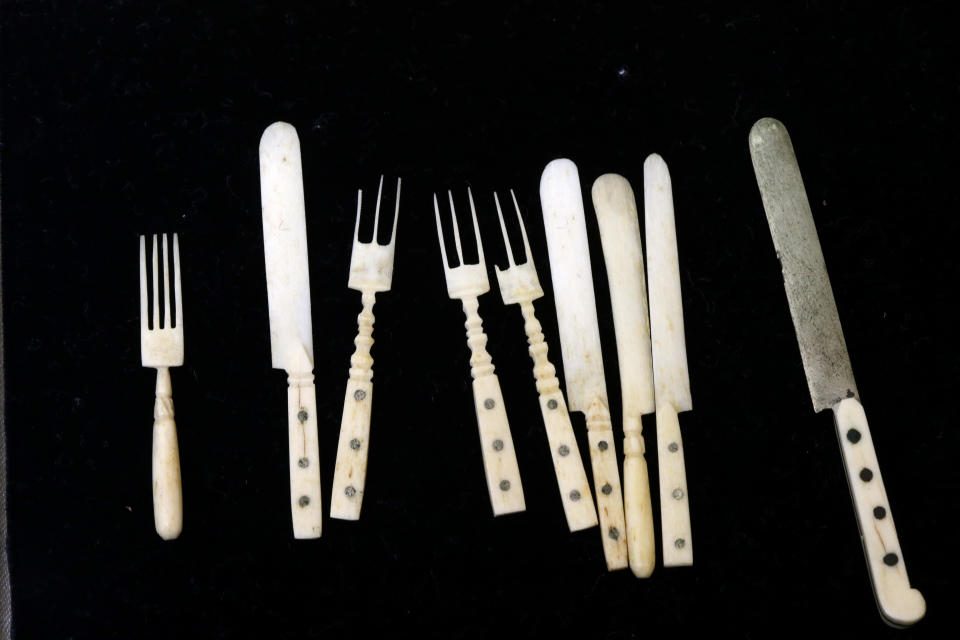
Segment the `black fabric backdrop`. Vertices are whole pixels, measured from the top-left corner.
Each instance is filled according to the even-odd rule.
[[[955,607],[956,432],[956,166],[958,80],[948,3],[895,8],[812,2],[797,6],[649,5],[626,14],[604,3],[562,7],[527,2],[505,9],[474,4],[413,9],[359,2],[310,4],[6,1],[2,3],[3,265],[9,496],[9,543],[14,629],[17,638],[346,637],[365,631],[457,637],[580,632],[585,638],[721,632],[744,638],[833,629],[894,636],[876,612],[830,415],[813,413],[778,267],[749,158],[746,135],[754,120],[771,114],[788,124],[798,154],[912,583],[927,596],[928,617],[906,635],[942,636]],[[492,518],[480,460],[460,305],[446,297],[430,198],[433,190],[474,188],[490,265],[504,262],[489,192],[516,188],[546,295],[537,305],[554,361],[562,369],[538,193],[540,171],[555,156],[577,161],[585,190],[603,172],[623,173],[641,193],[643,159],[656,150],[672,168],[693,410],[681,416],[691,496],[695,565],[637,580],[627,571],[606,573],[597,530],[567,532],[544,435],[518,308],[503,306],[495,287],[480,306],[507,404],[527,498],[527,513]],[[361,296],[346,286],[357,187],[373,192],[380,173],[404,178],[393,290],[376,302],[373,424],[366,497],[360,522],[325,521],[320,541],[293,541],[289,530],[285,374],[270,369],[257,156],[259,134],[276,119],[298,127],[304,160],[325,511],[329,500],[342,400]],[[154,371],[139,367],[137,233],[181,233],[186,345],[185,366],[172,371],[185,499],[185,528],[179,541],[163,543],[153,531],[150,467]],[[620,398],[610,306],[595,217],[586,201],[610,404],[618,433]],[[656,496],[654,421],[644,423]],[[586,459],[582,415],[573,420]]]

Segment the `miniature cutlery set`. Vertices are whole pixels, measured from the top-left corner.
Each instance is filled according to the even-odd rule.
[[[615,173],[598,177],[591,190],[609,285],[622,397],[623,483],[619,473],[612,416],[607,398],[583,197],[577,166],[565,159],[551,161],[541,174],[540,197],[557,317],[566,393],[564,397],[533,302],[543,295],[520,207],[510,191],[523,243],[524,263],[516,263],[498,193],[481,199],[481,210],[497,211],[508,267],[495,269],[502,303],[520,305],[546,437],[569,530],[573,532],[598,525],[608,571],[629,567],[637,577],[650,577],[656,563],[653,506],[641,416],[655,413],[662,555],[665,567],[693,564],[689,493],[678,414],[692,409],[686,352],[671,179],[665,161],[653,153],[643,167],[643,210],[647,261],[645,269],[637,203],[630,182]],[[912,624],[925,614],[924,598],[910,587],[866,418],[860,403],[811,211],[787,131],[777,120],[763,119],[749,133],[749,147],[778,257],[815,410],[832,409],[874,591],[884,620],[897,627]],[[322,510],[306,224],[299,140],[293,126],[278,121],[267,128],[260,141],[260,179],[272,366],[287,373],[290,497],[294,538],[318,538],[322,533]],[[465,190],[479,262],[465,265],[453,191],[432,199],[448,295],[463,304],[475,412],[488,491],[494,516],[524,511],[526,503],[508,417],[479,310],[479,297],[490,289],[473,192]],[[182,529],[182,490],[169,368],[184,364],[184,339],[178,235],[152,238],[152,278],[148,278],[146,238],[139,237],[142,366],[157,368],[153,455],[153,488],[156,531],[165,539],[177,538]],[[347,287],[360,292],[361,310],[346,385],[329,516],[347,520],[360,519],[371,431],[374,295],[391,290],[401,183],[397,181],[390,243],[377,244],[383,178],[375,200],[373,241],[358,241],[363,192],[359,193]],[[593,492],[590,487],[568,411],[585,413]],[[452,267],[442,227],[448,206],[457,263]],[[163,278],[159,278],[159,254],[163,255]]]

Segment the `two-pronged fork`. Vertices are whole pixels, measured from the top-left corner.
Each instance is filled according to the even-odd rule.
[[[515,195],[511,189],[511,194],[522,234],[526,263],[516,265],[497,193],[494,197],[507,255],[508,269],[495,268],[504,305],[519,304],[525,321],[524,325],[529,346],[528,351],[534,363],[534,372],[543,420],[552,456],[563,505],[569,528],[572,532],[596,526],[598,522],[592,496],[567,409],[556,375],[556,370],[547,357],[548,348],[532,301],[543,296],[523,221]]]
[[[357,215],[353,241],[348,288],[362,292],[362,310],[358,317],[358,334],[354,341],[356,349],[352,356],[344,403],[331,501],[331,517],[348,520],[359,520],[364,490],[368,455],[372,397],[373,360],[370,351],[373,339],[375,293],[389,291],[391,287],[401,182],[398,177],[394,220],[390,243],[386,245],[377,244],[379,213],[383,181],[381,177],[377,198],[372,242],[360,243],[358,237],[361,211],[362,191],[358,191]]]
[[[157,235],[152,236],[152,324],[148,295],[146,245],[144,236],[139,237],[140,255],[141,356],[143,366],[157,368],[156,395],[154,413],[152,468],[154,513],[156,530],[161,537],[167,540],[177,538],[182,529],[182,496],[180,466],[169,367],[182,365],[184,357],[181,282],[178,237],[173,234],[174,303],[171,300],[168,241],[167,234],[162,235],[163,262],[163,289],[161,294],[158,275],[158,248]],[[175,304],[175,320],[171,323],[171,304]],[[160,321],[160,303],[163,299],[163,322]]]
[[[495,516],[526,510],[516,457],[498,378],[495,374],[491,356],[486,349],[487,338],[482,328],[482,320],[478,313],[478,296],[489,291],[489,286],[482,245],[472,194],[468,188],[468,193],[479,259],[478,264],[464,264],[461,242],[452,194],[448,191],[453,230],[459,263],[457,267],[450,268],[444,243],[438,203],[434,193],[434,204],[439,241],[449,298],[461,300],[466,316],[465,325],[468,345],[471,351],[470,359],[473,391],[483,459],[490,498]]]

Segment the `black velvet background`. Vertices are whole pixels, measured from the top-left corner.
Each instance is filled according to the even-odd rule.
[[[563,8],[528,2],[505,9],[474,4],[403,10],[361,2],[283,7],[268,3],[6,1],[2,3],[2,202],[11,576],[17,638],[350,637],[365,631],[445,637],[528,636],[577,631],[584,637],[656,637],[693,632],[756,638],[833,628],[894,637],[876,612],[830,414],[814,414],[746,144],[753,121],[770,114],[786,122],[795,143],[912,583],[928,598],[928,617],[901,637],[946,634],[956,601],[957,425],[956,115],[958,83],[948,3],[906,8],[812,2],[799,6],[649,5],[628,14],[602,3]],[[648,581],[606,571],[597,530],[567,532],[540,418],[519,309],[503,307],[495,286],[480,305],[511,420],[528,506],[527,513],[492,519],[480,460],[460,306],[446,296],[430,200],[433,190],[475,188],[489,264],[504,262],[489,191],[517,189],[546,296],[537,305],[554,361],[561,362],[538,194],[540,171],[555,156],[577,161],[585,193],[601,172],[620,172],[642,193],[642,160],[657,150],[672,168],[693,411],[682,415],[692,510],[695,565],[687,569],[657,569]],[[325,511],[328,507],[343,392],[361,298],[346,286],[357,187],[373,192],[380,174],[404,179],[393,292],[377,297],[372,435],[367,492],[360,522],[325,520],[322,540],[296,543],[289,532],[285,375],[270,368],[257,156],[258,136],[275,119],[297,126],[304,160]],[[160,231],[181,233],[186,343],[186,366],[172,371],[185,499],[185,530],[178,541],[164,544],[152,529],[150,462],[154,372],[140,367],[136,234]],[[620,398],[612,323],[596,220],[586,201],[609,395],[618,433]],[[656,496],[654,422],[644,422]],[[582,415],[574,424],[586,459]]]

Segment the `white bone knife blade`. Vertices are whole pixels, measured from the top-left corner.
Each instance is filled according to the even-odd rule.
[[[657,439],[663,557],[664,566],[690,565],[693,561],[689,501],[683,446],[677,413],[692,409],[686,350],[671,178],[666,163],[658,154],[650,154],[644,164],[644,190],[651,339],[657,419]]]
[[[781,264],[785,288],[815,412],[829,408],[833,411],[844,464],[874,592],[882,618],[892,626],[908,626],[922,618],[926,608],[924,598],[918,590],[911,588],[865,414],[857,392],[851,365],[821,247],[791,140],[784,124],[772,118],[764,118],[755,123],[749,134],[749,147],[775,249]]]
[[[273,367],[286,370],[288,377],[288,425],[292,520],[295,538],[315,538],[320,536],[322,520],[316,406],[313,370],[313,350],[309,274],[300,146],[295,128],[288,123],[276,122],[264,131],[259,146],[263,232]]]
[[[561,344],[562,358],[570,410],[585,413],[604,552],[608,570],[626,568],[628,562],[622,494],[606,391],[589,250],[579,175],[576,165],[568,159],[557,159],[548,164],[541,177],[540,192]]]
[[[616,339],[623,408],[624,452],[623,484],[628,552],[631,570],[638,578],[650,577],[655,565],[655,539],[649,481],[642,430],[641,415],[655,412],[654,386],[646,287],[638,214],[634,194],[629,182],[621,175],[607,174],[596,179],[592,188],[592,197],[599,227],[608,278]]]

